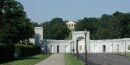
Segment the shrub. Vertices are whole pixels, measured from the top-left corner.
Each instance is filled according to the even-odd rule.
[[[0,61],[9,60],[14,58],[14,55],[15,49],[14,45],[0,45]]]
[[[19,57],[23,57],[35,55],[39,53],[40,53],[40,47],[39,47],[32,45],[18,44],[16,44],[15,47],[15,54]]]
[[[17,44],[13,45],[6,45],[2,44],[1,46],[0,44],[0,63],[2,61],[9,60],[14,58],[14,54],[16,58],[16,56],[19,57],[25,57],[34,55],[39,54],[41,50],[39,49],[41,48],[33,45]]]

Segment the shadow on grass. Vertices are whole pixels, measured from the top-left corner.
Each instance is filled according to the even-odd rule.
[[[0,61],[0,64],[6,63],[14,61],[22,60],[29,59],[39,59],[39,58],[31,56],[27,57],[23,57],[15,58],[10,60],[6,60]]]

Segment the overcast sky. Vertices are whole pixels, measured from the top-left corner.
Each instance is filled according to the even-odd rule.
[[[36,22],[40,23],[45,21],[49,21],[53,18],[56,17],[60,17],[64,19],[65,20],[70,20],[75,21],[83,18],[84,17],[99,17],[103,14],[105,13],[107,14],[111,14],[115,12],[116,11],[120,11],[126,13],[126,12],[130,12],[130,0],[16,0],[20,2],[21,2],[24,7],[28,17],[34,22]]]

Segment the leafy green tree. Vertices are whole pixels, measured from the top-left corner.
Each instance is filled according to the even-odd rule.
[[[66,25],[66,23],[60,18],[54,18],[49,22],[45,22],[40,25],[43,26],[44,32],[44,39],[55,39],[62,40],[68,38],[70,34],[70,31]]]
[[[90,35],[91,39],[106,39],[121,38],[126,38],[130,37],[130,13],[124,13],[117,11],[111,15],[105,14],[102,15],[101,18],[86,18],[82,19],[77,22],[75,30],[79,30],[83,31],[85,29],[89,30],[91,35],[91,37]]]
[[[84,31],[86,28],[89,32],[90,30],[90,32],[92,35],[91,34],[91,39],[95,39],[97,37],[93,35],[97,34],[96,33],[96,29],[97,30],[96,24],[98,20],[99,19],[93,18],[87,18],[85,17],[84,19],[80,20],[76,23],[76,27],[75,30],[78,31]]]
[[[17,43],[21,41],[24,42],[26,39],[26,41],[30,38],[28,37],[32,37],[33,35],[33,29],[31,25],[33,24],[30,23],[30,19],[26,16],[26,12],[25,12],[23,7],[21,3],[16,1],[17,0],[1,0],[0,3],[1,7],[0,5],[0,15],[1,13],[0,18],[0,26],[1,24],[0,29],[0,34],[1,32],[0,38],[0,42],[3,43],[8,43],[12,44]],[[25,35],[26,34],[28,35]]]
[[[37,22],[31,22],[33,27],[37,27],[40,26]]]
[[[111,16],[106,14],[103,14],[101,18],[99,20],[97,26],[98,26],[97,29],[98,27],[97,32],[97,38],[102,39],[106,39],[111,38],[112,33],[110,32],[112,32],[112,28],[111,21],[109,21],[111,18]],[[111,33],[108,33],[109,32]],[[108,36],[109,36],[109,37],[108,38]]]
[[[50,31],[51,33],[50,28],[51,28],[50,23],[51,22],[47,21],[45,22],[40,24],[40,26],[44,27],[43,28],[44,34],[43,32],[44,38],[45,39],[49,39],[51,36]]]

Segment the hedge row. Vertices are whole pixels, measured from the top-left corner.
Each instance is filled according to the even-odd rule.
[[[15,45],[0,45],[0,61],[13,59],[15,57],[25,57],[34,55],[39,54],[41,50],[39,49],[41,48],[33,45],[17,44]]]
[[[15,47],[14,45],[0,45],[0,61],[5,60],[9,60],[13,58],[14,58],[14,54],[15,50],[14,51]]]
[[[26,45],[20,44],[16,44],[15,46],[15,50],[16,58],[18,56],[19,57],[23,57],[35,55],[39,53],[40,53],[40,47],[39,47],[32,45]]]

